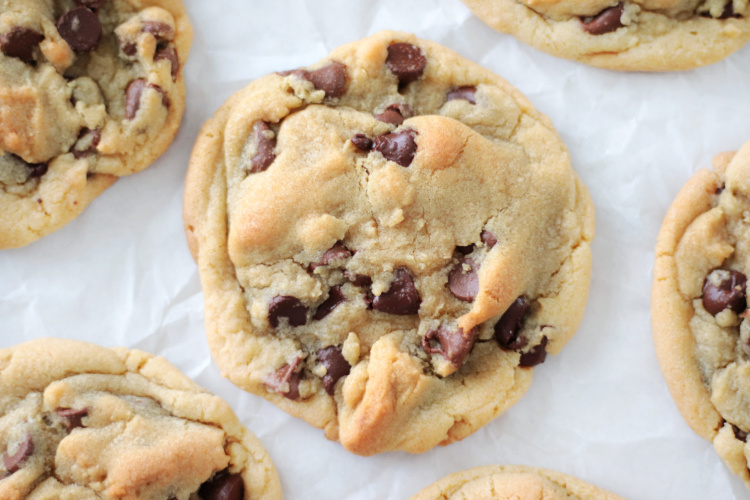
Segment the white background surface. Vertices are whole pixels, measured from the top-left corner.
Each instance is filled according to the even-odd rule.
[[[615,73],[548,56],[489,29],[457,0],[288,0],[282,1],[186,0],[196,34],[186,71],[188,106],[179,136],[168,152],[148,170],[119,181],[67,227],[25,248],[0,252],[0,348],[45,335],[141,348],[164,356],[203,386],[227,399],[242,420],[263,441],[278,469],[287,499],[404,499],[449,473],[484,464],[523,464],[558,469],[632,499],[747,499],[750,494],[719,460],[710,443],[692,433],[677,412],[659,370],[651,339],[649,305],[655,238],[666,210],[683,183],[718,152],[735,149],[750,137],[750,46],[713,66],[694,71],[666,74]],[[265,73],[312,64],[336,47],[383,29],[400,29],[439,42],[498,73],[526,94],[538,109],[549,115],[571,151],[573,165],[591,191],[596,208],[597,234],[593,246],[593,279],[584,324],[563,351],[538,368],[528,394],[505,414],[460,443],[418,455],[394,452],[367,458],[350,455],[316,429],[289,416],[265,400],[242,392],[222,377],[209,356],[204,334],[201,290],[197,270],[186,248],[181,217],[183,183],[191,148],[201,124],[234,92]]]

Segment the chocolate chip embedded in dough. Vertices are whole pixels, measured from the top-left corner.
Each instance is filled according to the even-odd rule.
[[[290,296],[276,296],[269,302],[269,321],[272,327],[278,328],[281,318],[287,318],[288,322],[290,326],[299,326],[304,325],[307,321],[307,307],[303,305],[298,298]]]
[[[154,37],[164,39],[172,39],[174,36],[174,31],[172,27],[165,23],[157,21],[144,20],[142,23],[144,32],[152,34]]]
[[[488,231],[483,230],[480,235],[481,241],[490,249],[496,245],[498,241],[496,236],[492,233]]]
[[[301,380],[301,374],[294,372],[302,362],[302,358],[296,358],[293,363],[284,365],[271,374],[265,379],[264,384],[272,390],[291,400],[298,400],[300,396],[299,391],[299,384]]]
[[[470,302],[474,300],[479,290],[479,280],[477,271],[478,266],[474,260],[469,258],[464,258],[457,263],[450,272],[448,276],[448,287],[456,298],[463,301]],[[463,268],[467,265],[470,267],[468,271]]]
[[[8,33],[0,34],[0,49],[6,56],[18,58],[26,62],[32,61],[33,57],[33,49],[44,39],[44,35],[34,30],[28,28],[15,26]]]
[[[519,296],[505,312],[497,323],[494,328],[496,338],[501,347],[508,349],[517,349],[525,345],[525,340],[518,339],[518,331],[520,328],[524,317],[530,306],[529,301],[523,296]],[[524,343],[519,346],[519,341]]]
[[[711,314],[715,316],[725,309],[730,309],[736,313],[742,313],[746,308],[746,287],[747,277],[742,273],[737,271],[716,269],[709,274],[704,281],[702,302],[705,309]]]
[[[56,25],[57,29],[61,36],[69,45],[73,50],[81,52],[87,52],[93,50],[97,46],[102,35],[102,27],[98,17],[94,12],[83,6],[78,6],[64,13],[58,20]]]
[[[101,8],[106,2],[106,0],[76,0],[76,4],[82,6],[87,7],[95,11]]]
[[[251,161],[251,167],[248,173],[251,174],[262,172],[266,170],[271,165],[277,156],[274,151],[276,146],[276,137],[269,137],[271,130],[267,122],[260,121],[255,123],[253,133],[257,146],[257,152]]]
[[[239,473],[235,474],[230,474],[227,469],[218,473],[208,481],[202,484],[198,492],[202,500],[240,500],[244,499],[245,492],[244,481]]]
[[[423,339],[422,344],[423,349],[429,353],[439,353],[457,368],[461,366],[472,349],[477,337],[477,331],[476,327],[471,329],[468,333],[464,333],[463,329],[453,330],[442,325],[438,330],[433,330],[428,332]],[[437,345],[433,347],[433,342],[437,342]]]
[[[521,355],[519,365],[522,367],[532,367],[540,364],[544,362],[547,354],[545,349],[547,342],[547,337],[543,336],[540,343],[528,352]]]
[[[476,92],[476,87],[472,86],[463,86],[455,89],[451,91],[447,94],[447,101],[456,100],[466,100],[472,104],[476,104],[475,96]]]
[[[737,439],[741,441],[746,442],[748,434],[748,433],[742,430],[734,424],[730,424],[732,428],[734,434],[736,438]]]
[[[154,56],[154,62],[161,60],[169,60],[171,67],[171,73],[173,81],[176,81],[179,72],[180,66],[179,60],[175,47],[168,46],[157,50]]]
[[[473,252],[475,248],[475,244],[470,244],[472,245],[460,246],[456,246],[455,250],[459,253],[463,255],[467,255]]]
[[[326,266],[333,262],[351,257],[353,253],[339,240],[334,246],[325,252],[319,262],[311,263],[310,268],[314,271],[317,267]]]
[[[123,40],[120,40],[120,47],[124,54],[130,57],[135,56],[137,52],[137,46],[135,43]]]
[[[413,116],[413,112],[411,108],[408,104],[391,104],[383,112],[373,116],[379,121],[391,124],[395,126],[400,126],[406,118]]]
[[[373,149],[373,140],[369,138],[364,134],[358,133],[353,136],[351,140],[355,147],[361,151],[367,152]]]
[[[417,148],[415,140],[416,134],[415,130],[402,130],[398,132],[390,133],[379,136],[374,139],[373,149],[379,152],[388,160],[396,163],[403,167],[408,167],[413,161]]]
[[[623,26],[621,19],[625,6],[621,3],[618,5],[605,9],[595,16],[583,18],[581,20],[582,29],[586,32],[592,35],[602,35],[614,31]]]
[[[333,98],[338,98],[344,96],[346,89],[346,66],[338,61],[313,71],[303,70],[295,70],[279,72],[278,75],[285,76],[292,74],[304,79],[310,81],[317,90],[323,90],[326,97]]]
[[[128,87],[126,88],[125,97],[126,102],[125,109],[125,115],[126,119],[130,120],[134,119],[140,106],[140,100],[144,90],[147,86],[147,83],[145,79],[136,79],[129,83]]]
[[[84,427],[82,420],[84,417],[88,416],[89,408],[74,409],[68,408],[58,408],[56,411],[57,414],[65,423],[66,428],[69,432],[76,428]]]
[[[23,441],[19,445],[17,451],[11,456],[6,452],[3,456],[3,462],[6,470],[11,473],[14,473],[19,470],[22,463],[30,456],[34,453],[34,445],[31,434],[27,433]]]
[[[318,308],[314,316],[314,320],[321,320],[330,314],[337,306],[346,301],[346,298],[343,293],[340,286],[333,286],[329,292],[329,296]]]
[[[394,273],[394,278],[387,291],[378,296],[374,297],[372,304],[373,309],[385,313],[397,315],[408,315],[417,314],[421,303],[421,299],[414,283],[414,280],[410,272],[404,268],[398,268]]]
[[[348,270],[345,270],[344,273],[345,277],[354,285],[360,287],[368,287],[372,285],[372,280],[369,276],[358,274]]]
[[[423,73],[427,60],[421,49],[409,43],[391,43],[387,49],[388,53],[386,64],[393,74],[398,77],[400,84],[404,85],[417,80]]]
[[[87,128],[83,128],[80,133],[77,141],[71,149],[70,151],[77,160],[91,155],[96,152],[96,148],[101,139],[101,130],[97,129],[91,130]]]
[[[339,346],[331,346],[318,351],[317,355],[319,360],[325,367],[328,372],[323,377],[323,384],[325,389],[328,394],[333,395],[337,381],[350,373],[351,367],[342,354],[342,348]]]
[[[46,174],[48,170],[48,166],[46,163],[34,164],[28,164],[27,162],[26,166],[30,170],[29,174],[29,178],[39,178]]]

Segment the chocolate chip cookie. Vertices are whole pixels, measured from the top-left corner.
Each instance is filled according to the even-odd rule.
[[[630,1],[604,0],[562,2],[550,0],[462,0],[481,19],[497,31],[510,34],[527,44],[552,55],[580,61],[595,66],[617,70],[640,71],[669,71],[690,69],[717,62],[744,46],[750,39],[750,2],[746,0],[640,0]]]
[[[385,32],[338,49],[314,66],[267,75],[233,96],[202,129],[191,160],[185,195],[186,234],[202,278],[209,345],[216,361],[229,380],[319,427],[354,453],[369,455],[389,450],[422,451],[466,437],[514,404],[530,385],[533,368],[561,350],[581,321],[589,284],[593,210],[588,192],[571,168],[568,152],[549,121],[504,80],[441,46],[404,33]]]
[[[750,323],[747,306],[747,277],[750,272],[750,227],[747,215],[750,205],[750,141],[736,153],[726,153],[715,157],[713,172],[703,168],[683,187],[667,213],[658,238],[652,296],[652,325],[658,360],[672,395],[681,413],[693,430],[713,443],[715,449],[730,468],[750,489],[750,445],[746,442],[750,427]]]
[[[79,215],[90,202],[120,177],[142,170],[165,151],[176,134],[184,109],[185,92],[182,67],[186,61],[192,39],[192,32],[182,0],[0,0],[0,249],[23,246],[61,227]]]
[[[410,500],[509,500],[623,500],[623,498],[578,479],[555,471],[524,466],[483,466],[452,474],[440,480],[413,496]]]
[[[280,483],[273,465],[261,443],[242,426],[228,405],[221,399],[200,388],[164,359],[140,351],[121,348],[109,349],[84,342],[58,339],[40,339],[0,351],[0,498],[11,500],[26,498],[51,499],[229,500],[282,498]]]

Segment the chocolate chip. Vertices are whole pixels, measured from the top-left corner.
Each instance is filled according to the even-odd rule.
[[[741,17],[740,15],[736,15],[734,9],[732,0],[730,0],[725,6],[721,14],[718,19],[727,19],[733,17]]]
[[[385,313],[397,315],[408,315],[417,314],[421,303],[421,299],[415,286],[413,277],[407,269],[403,268],[397,268],[394,274],[394,278],[387,291],[378,296],[374,297],[372,305],[373,309]]]
[[[358,274],[348,270],[345,270],[344,273],[345,277],[354,285],[360,287],[368,287],[372,285],[372,280],[369,276]]]
[[[48,170],[48,166],[46,163],[34,164],[29,164],[27,163],[26,167],[30,170],[29,174],[29,178],[37,178],[41,177],[46,174]]]
[[[547,342],[547,337],[543,336],[540,343],[528,352],[521,355],[519,363],[521,367],[532,367],[540,364],[544,362],[547,354],[545,350]]]
[[[320,362],[325,366],[327,373],[323,377],[323,384],[325,389],[328,394],[333,395],[336,382],[341,378],[349,374],[351,367],[342,354],[342,348],[339,346],[331,346],[318,351],[317,355]]]
[[[300,326],[305,324],[307,320],[307,307],[302,304],[300,300],[295,297],[289,296],[276,296],[271,301],[269,305],[269,321],[272,327],[277,328],[281,318],[287,318],[290,326]]]
[[[76,4],[84,6],[94,10],[100,9],[106,2],[106,0],[76,0]]]
[[[25,459],[32,455],[34,451],[34,445],[31,434],[27,433],[23,441],[19,445],[17,451],[10,457],[7,452],[3,455],[3,462],[6,470],[11,473],[14,473],[19,470],[21,465]]]
[[[584,31],[592,35],[600,35],[614,31],[623,26],[621,19],[625,6],[621,3],[618,5],[605,9],[595,16],[582,18],[581,25]]]
[[[292,364],[286,364],[268,376],[264,382],[265,385],[276,392],[291,400],[298,400],[300,396],[299,391],[299,384],[302,378],[300,374],[294,372],[302,362],[302,358],[296,358]]]
[[[157,50],[154,56],[154,62],[161,60],[169,60],[171,67],[171,73],[173,81],[176,81],[179,72],[180,66],[179,60],[175,47],[168,46]]]
[[[136,79],[129,83],[125,94],[126,98],[125,117],[129,120],[134,119],[140,106],[140,100],[143,92],[147,85],[146,79]]]
[[[329,296],[318,308],[314,316],[314,320],[321,320],[330,314],[337,306],[346,301],[346,298],[341,290],[341,286],[333,286],[329,292]]]
[[[731,424],[733,432],[736,438],[741,441],[745,442],[747,439],[748,433],[740,429],[740,428],[733,424]]]
[[[120,47],[124,54],[130,57],[135,56],[137,52],[137,46],[135,43],[123,40],[120,40]]]
[[[311,263],[310,267],[313,271],[319,267],[328,265],[334,262],[348,258],[352,256],[352,252],[339,240],[334,246],[325,252],[319,262]]]
[[[452,293],[460,300],[470,302],[474,300],[479,290],[479,280],[477,271],[478,266],[474,260],[469,258],[464,258],[457,263],[450,272],[448,276],[448,286]],[[463,270],[466,264],[471,268],[467,271]]]
[[[87,128],[83,128],[80,133],[77,141],[71,149],[70,151],[77,160],[88,156],[96,152],[96,148],[101,139],[101,130],[97,129],[91,130]],[[78,149],[79,144],[86,149]]]
[[[490,249],[496,245],[498,241],[495,235],[489,231],[483,230],[480,235],[481,241]]]
[[[447,94],[447,101],[456,100],[466,100],[472,104],[476,104],[475,97],[476,91],[476,87],[472,86],[463,86],[455,89],[451,91]]]
[[[243,500],[245,493],[244,481],[239,473],[235,474],[230,474],[227,469],[218,473],[208,481],[202,484],[198,492],[202,500]]]
[[[374,150],[380,152],[386,159],[394,162],[404,167],[408,167],[412,162],[416,152],[417,148],[415,140],[416,132],[412,130],[401,130],[403,131],[385,134],[375,138],[373,146]]]
[[[711,314],[715,316],[725,309],[729,308],[736,313],[742,313],[746,308],[746,286],[747,278],[743,273],[732,270],[724,270],[718,269],[711,272],[704,281],[702,302],[705,309]]]
[[[379,121],[391,124],[395,126],[399,126],[403,123],[404,119],[413,116],[413,112],[410,106],[406,104],[392,104],[387,107],[384,112],[373,116]]]
[[[250,174],[258,173],[264,171],[272,164],[276,157],[274,150],[276,146],[276,137],[269,137],[271,134],[270,126],[266,122],[260,121],[254,125],[254,130],[253,134],[257,143],[257,152],[251,161],[251,169],[247,172]]]
[[[369,138],[364,134],[358,133],[352,137],[351,141],[360,151],[369,152],[373,147],[373,140]]]
[[[457,367],[461,366],[472,349],[477,336],[477,328],[472,328],[467,334],[460,328],[456,331],[443,326],[437,330],[433,330],[428,332],[423,339],[422,344],[423,349],[429,353],[439,353],[452,364]],[[436,341],[437,345],[433,346]]]
[[[172,27],[165,23],[157,21],[144,20],[142,23],[144,32],[152,34],[154,37],[164,39],[172,39],[174,35],[174,31]]]
[[[89,408],[74,409],[68,408],[59,408],[55,411],[59,417],[65,421],[66,428],[69,432],[76,428],[84,427],[81,419],[88,416]]]
[[[333,98],[338,98],[344,95],[346,88],[346,66],[339,62],[334,62],[315,71],[301,70],[296,70],[279,72],[279,75],[284,76],[292,74],[304,79],[310,81],[317,90],[323,90],[326,97]]]
[[[73,50],[81,52],[87,52],[93,50],[98,44],[102,34],[102,27],[98,17],[94,12],[83,6],[79,6],[72,9],[63,14],[58,20],[56,26],[58,31],[61,36],[69,45]]]
[[[518,331],[526,313],[530,306],[529,301],[523,296],[519,296],[504,313],[494,328],[496,338],[501,347],[508,349],[519,349],[525,345],[526,339],[522,337],[518,339]]]
[[[26,62],[32,61],[33,57],[33,49],[44,39],[44,35],[34,30],[28,28],[15,26],[8,33],[0,34],[0,49],[6,56],[18,58]]]
[[[388,53],[386,64],[393,74],[398,77],[400,84],[405,85],[417,80],[423,73],[427,61],[425,56],[419,48],[409,43],[393,43],[387,49]]]
[[[473,252],[475,248],[475,245],[471,244],[472,245],[460,246],[456,246],[455,250],[459,253],[463,255],[467,255]]]

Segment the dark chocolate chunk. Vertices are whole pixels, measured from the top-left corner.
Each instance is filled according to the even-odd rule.
[[[276,137],[269,137],[271,130],[267,122],[259,121],[254,126],[254,136],[257,143],[257,152],[251,161],[251,168],[247,173],[252,174],[265,171],[272,163],[276,157],[274,150],[276,146]]]
[[[345,270],[344,273],[345,277],[354,285],[360,287],[368,287],[372,284],[372,280],[369,276],[358,274],[348,270]]]
[[[353,253],[339,240],[333,247],[325,252],[319,262],[313,263],[310,264],[310,268],[314,271],[317,267],[329,265],[333,262],[351,257]]]
[[[447,94],[447,101],[456,100],[466,100],[472,104],[476,104],[475,96],[476,92],[476,86],[463,86],[455,89],[451,91]]]
[[[84,6],[96,11],[102,7],[106,2],[106,0],[76,0],[76,4]]]
[[[463,301],[470,302],[474,300],[479,290],[478,266],[474,260],[470,258],[464,258],[457,263],[450,272],[448,276],[448,287],[456,298]],[[464,271],[464,265],[467,265],[471,268],[467,271]]]
[[[11,456],[6,452],[3,456],[3,462],[6,470],[11,473],[14,473],[19,470],[22,463],[30,456],[34,453],[34,445],[31,434],[27,433],[23,441],[19,445],[17,451]]]
[[[397,315],[408,315],[417,314],[421,303],[421,299],[415,286],[413,277],[406,268],[397,268],[394,273],[394,278],[387,291],[378,296],[374,297],[372,305],[373,309],[382,312]]]
[[[391,124],[395,126],[399,126],[403,123],[404,119],[413,116],[413,112],[411,108],[408,104],[391,104],[383,111],[384,112],[373,116],[379,121]]]
[[[581,25],[584,31],[592,35],[599,35],[608,33],[614,31],[623,26],[621,19],[625,6],[621,3],[618,5],[605,9],[595,16],[582,18]]]
[[[32,61],[33,57],[33,49],[44,39],[44,35],[34,30],[23,27],[14,26],[8,33],[0,34],[0,49],[6,56],[18,58],[26,62]]]
[[[276,296],[271,301],[269,305],[269,321],[272,327],[277,328],[281,318],[287,318],[290,326],[299,326],[304,325],[307,321],[307,307],[303,305],[298,298],[290,296]]]
[[[497,239],[495,235],[489,231],[483,230],[480,235],[481,241],[490,249],[494,247],[497,243]]]
[[[422,74],[426,65],[427,60],[420,48],[408,43],[392,43],[388,48],[388,55],[386,60],[386,64],[393,74],[398,77],[400,84],[404,85],[417,80]]]
[[[731,424],[733,432],[736,438],[737,439],[741,441],[746,442],[748,434],[748,433],[740,429],[740,428],[733,424]]]
[[[715,316],[725,309],[729,308],[736,313],[742,313],[746,308],[746,286],[747,278],[743,273],[732,270],[724,270],[718,269],[711,272],[704,281],[702,302],[705,309],[711,314]]]
[[[179,72],[180,66],[179,60],[175,47],[168,46],[157,50],[154,56],[154,62],[161,60],[169,60],[171,67],[171,73],[173,81],[176,81]]]
[[[172,39],[174,36],[174,31],[172,27],[165,23],[157,21],[144,20],[142,23],[144,32],[152,34],[155,38],[168,39]]]
[[[354,145],[361,151],[368,152],[373,148],[373,140],[369,138],[364,134],[358,133],[353,136],[351,140]]]
[[[301,70],[296,70],[280,72],[280,76],[286,76],[292,74],[304,79],[310,81],[317,90],[323,90],[328,98],[338,98],[344,95],[346,88],[346,66],[339,62],[334,62],[315,71]]]
[[[267,387],[289,399],[294,400],[298,400],[300,396],[299,391],[299,384],[302,378],[301,374],[294,372],[302,362],[302,358],[296,358],[292,364],[285,364],[267,377],[264,383]]]
[[[65,423],[66,428],[69,432],[76,428],[84,427],[81,419],[88,416],[89,408],[74,409],[68,408],[58,408],[56,411],[57,414]]]
[[[540,343],[528,352],[521,354],[519,366],[524,367],[532,367],[540,364],[544,362],[547,354],[545,349],[547,342],[547,337],[543,336]]]
[[[37,178],[41,177],[46,174],[48,170],[48,166],[46,163],[34,164],[29,164],[27,163],[26,167],[30,170],[29,174],[29,178]]]
[[[736,15],[734,11],[733,1],[729,0],[725,6],[721,14],[718,19],[727,19],[733,17],[741,17],[740,15]]]
[[[472,245],[460,246],[456,246],[455,250],[459,253],[463,255],[467,255],[473,252],[475,248],[475,244],[470,244]]]
[[[473,328],[466,334],[460,327],[457,331],[446,327],[442,326],[437,330],[433,330],[428,332],[423,339],[422,344],[424,350],[429,353],[439,353],[452,364],[457,367],[461,366],[471,351],[477,337],[477,329]]]
[[[522,337],[518,339],[518,333],[525,315],[530,306],[529,301],[523,296],[519,296],[504,313],[494,328],[496,338],[501,347],[508,349],[517,349],[523,347],[527,341]]]
[[[98,17],[94,12],[83,6],[78,6],[64,13],[58,20],[56,26],[61,36],[69,45],[73,50],[81,52],[87,52],[92,50],[97,46],[102,35],[102,27]]]
[[[124,54],[130,57],[135,56],[137,52],[137,46],[135,43],[123,40],[120,40],[120,47]]]
[[[234,474],[230,474],[227,469],[218,473],[208,481],[202,484],[198,492],[202,500],[243,500],[245,493],[244,481],[239,473]]]
[[[375,138],[373,148],[382,154],[386,159],[394,162],[404,167],[408,167],[413,161],[417,148],[415,140],[416,134],[415,130],[402,130],[398,132],[385,134]]]
[[[314,320],[321,320],[330,314],[337,306],[346,301],[346,298],[341,290],[341,286],[332,286],[329,292],[329,296],[318,308],[314,316]]]
[[[96,148],[101,139],[101,130],[97,129],[91,130],[87,128],[83,128],[80,133],[77,141],[71,149],[71,152],[76,159],[84,158],[96,152]],[[87,149],[78,149],[77,147],[80,142]]]
[[[140,106],[140,99],[147,85],[146,79],[136,79],[129,83],[125,93],[126,104],[125,107],[125,115],[126,119],[130,120],[134,119]]]
[[[331,346],[321,350],[317,353],[319,361],[325,366],[327,373],[323,377],[324,388],[328,394],[333,395],[334,393],[335,385],[339,379],[349,374],[351,367],[342,354],[342,348],[339,346]]]

